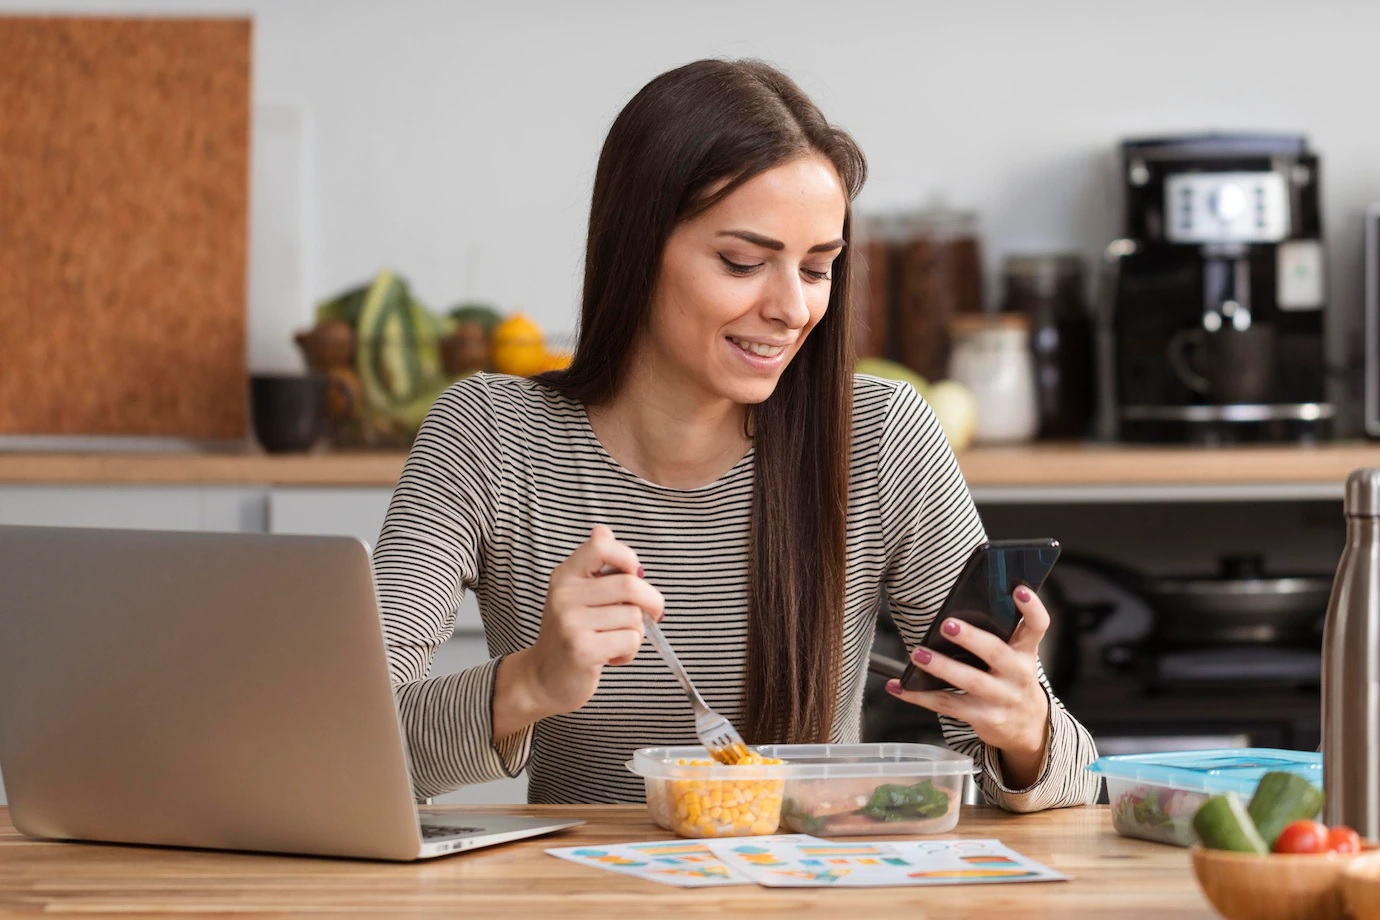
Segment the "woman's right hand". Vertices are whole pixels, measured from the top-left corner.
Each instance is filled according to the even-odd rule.
[[[664,612],[664,599],[659,591],[641,577],[642,570],[635,551],[617,540],[609,528],[596,525],[588,539],[551,573],[538,640],[529,648],[508,657],[500,668],[494,708],[494,738],[501,738],[547,716],[577,710],[592,698],[604,667],[623,665],[633,660],[644,639],[643,611],[660,621]]]

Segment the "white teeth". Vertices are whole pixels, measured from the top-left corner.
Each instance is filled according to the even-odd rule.
[[[736,345],[744,350],[756,355],[764,357],[773,357],[780,354],[785,350],[785,346],[773,346],[757,343],[749,342],[736,338],[730,337],[730,340]]]

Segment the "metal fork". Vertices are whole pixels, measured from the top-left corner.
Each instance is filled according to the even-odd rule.
[[[710,708],[695,688],[683,666],[654,619],[644,612],[645,632],[685,691],[695,712],[695,724],[696,734],[714,760],[729,765],[741,763],[749,754],[748,748],[740,735],[727,719]]]

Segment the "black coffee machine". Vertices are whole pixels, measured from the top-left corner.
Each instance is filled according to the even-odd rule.
[[[1318,160],[1300,135],[1214,134],[1124,141],[1121,164],[1126,193],[1125,236],[1108,246],[1099,320],[1101,433],[1118,440],[1217,443],[1247,441],[1319,440],[1330,436],[1334,409],[1326,400],[1324,342],[1324,257],[1321,234]]]

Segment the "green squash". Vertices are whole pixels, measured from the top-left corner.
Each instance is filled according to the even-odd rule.
[[[384,269],[371,283],[362,301],[357,328],[357,365],[366,403],[376,409],[384,410],[408,402],[435,383],[442,375],[439,345],[440,323],[413,299],[405,282],[394,272]]]

